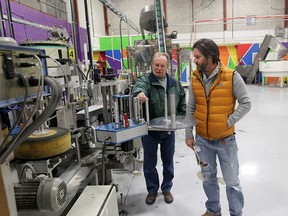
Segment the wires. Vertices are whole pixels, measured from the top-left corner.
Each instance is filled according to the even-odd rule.
[[[40,59],[37,55],[34,55],[35,58],[39,61],[39,65],[41,72],[40,74],[39,72],[38,80],[41,82],[38,82],[37,91],[37,97],[36,103],[32,112],[29,117],[29,118],[24,124],[19,132],[7,145],[8,146],[4,145],[3,146],[4,142],[1,144],[0,149],[0,161],[1,163],[6,159],[5,156],[10,154],[11,150],[13,151],[16,147],[15,143],[17,143],[22,134],[25,130],[27,125],[30,121],[37,111],[38,106],[39,107],[43,92],[44,91],[40,89],[44,89],[44,72],[42,63]],[[28,82],[24,77],[23,82],[24,80],[23,84],[27,86],[28,89]],[[4,138],[7,140],[9,136]],[[21,77],[23,76],[19,75],[21,80],[22,79]],[[24,109],[24,108],[25,107],[21,108]],[[26,80],[25,82],[24,79]]]
[[[34,177],[38,174],[37,173],[35,169],[31,164],[27,163],[25,163],[22,168],[20,174],[20,180],[22,180],[24,173],[27,169],[30,169],[32,173],[32,174]]]
[[[63,73],[64,77],[65,80],[66,78],[65,82],[66,80],[68,83],[67,76],[67,75],[64,70],[61,64],[55,59],[50,56],[48,57],[55,62],[60,68]]]
[[[55,59],[49,56],[50,59],[52,60],[58,65],[62,72],[64,77],[65,83],[67,85],[66,89],[67,93],[66,97],[67,95],[67,102],[70,103],[70,94],[69,83],[68,76],[65,72],[65,70],[64,70],[62,65]]]
[[[5,145],[2,152],[0,152],[0,163],[3,163],[10,153],[14,150],[32,133],[43,124],[46,120],[54,111],[58,105],[62,97],[61,85],[56,81],[46,76],[45,81],[49,87],[50,85],[51,91],[51,99],[48,105],[40,115],[40,116],[36,118],[33,122],[33,123],[21,130],[21,132],[17,134],[17,137],[10,142],[9,145]]]
[[[25,115],[24,109],[25,110],[27,100],[28,92],[28,85],[29,85],[27,80],[22,74],[18,73],[16,74],[20,79],[25,88],[25,90],[24,99],[21,111],[18,116],[16,121],[14,123],[14,125],[13,125],[8,133],[1,144],[0,145],[0,153],[4,144],[7,140],[11,134],[11,133],[16,127],[20,121],[22,114],[24,114],[25,117]],[[26,118],[24,117],[24,119]]]

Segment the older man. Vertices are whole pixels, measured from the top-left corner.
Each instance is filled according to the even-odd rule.
[[[168,53],[158,52],[153,56],[152,63],[152,72],[138,79],[133,88],[132,93],[133,95],[138,97],[143,101],[149,98],[149,103],[150,119],[152,119],[165,116],[165,96],[166,94],[168,99],[170,94],[175,94],[176,115],[185,115],[186,111],[186,106],[185,93],[180,83],[175,80],[169,75],[167,73],[169,66],[169,57]],[[160,131],[149,131],[147,135],[142,138],[144,153],[144,173],[148,194],[146,198],[146,204],[150,205],[154,203],[157,197],[157,193],[160,186],[158,173],[156,168],[157,162],[157,155],[158,145],[160,145],[160,151],[163,164],[163,180],[161,184],[161,190],[164,196],[165,203],[173,203],[174,198],[171,192],[172,185],[172,181],[174,177],[174,163],[173,159],[175,150],[175,136],[174,132]],[[168,103],[168,116],[170,113],[170,107]]]

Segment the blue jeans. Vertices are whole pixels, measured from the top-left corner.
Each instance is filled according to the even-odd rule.
[[[157,193],[159,186],[159,178],[158,173],[156,168],[157,162],[157,158],[158,144],[160,144],[160,149],[161,157],[163,165],[163,181],[161,187],[162,192],[169,192],[171,189],[173,184],[172,181],[174,177],[174,163],[173,159],[175,150],[175,133],[173,132],[169,133],[165,132],[166,133],[160,132],[149,132],[148,135],[142,137],[142,140],[144,152],[144,164],[143,169],[146,182],[146,186],[148,193]]]
[[[208,211],[216,214],[221,212],[220,197],[219,190],[219,186],[217,180],[217,169],[216,156],[218,158],[223,176],[224,180],[226,184],[226,193],[229,205],[229,211],[231,216],[241,216],[244,203],[244,198],[238,177],[239,173],[239,165],[237,153],[238,151],[235,135],[230,136],[225,138],[214,140],[208,140],[196,134],[196,144],[195,149],[198,153],[201,161],[209,163],[206,167],[201,165],[201,171],[204,178],[203,183],[203,187],[206,195],[208,199],[205,204]]]

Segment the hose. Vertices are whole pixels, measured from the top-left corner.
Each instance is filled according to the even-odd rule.
[[[24,130],[20,137],[16,137],[16,139],[14,139],[8,144],[4,147],[3,146],[3,151],[0,152],[0,163],[2,164],[10,154],[13,151],[22,143],[26,140],[26,138],[42,125],[53,113],[57,107],[62,97],[62,88],[60,84],[60,83],[53,79],[48,77],[45,77],[44,81],[51,89],[51,101],[45,109],[37,119],[26,128]]]

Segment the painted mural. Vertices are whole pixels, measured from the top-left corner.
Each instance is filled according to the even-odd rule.
[[[252,65],[255,57],[259,51],[261,44],[259,43],[252,43],[250,44],[235,44],[219,46],[220,55],[220,59],[223,64],[232,69],[236,69],[237,64],[248,65]],[[125,49],[123,49],[123,65],[121,65],[121,54],[119,41],[119,37],[113,37],[115,38],[109,37],[109,38],[105,37],[100,40],[100,44],[101,50],[105,50],[107,61],[107,67],[114,67],[116,71],[124,68],[127,64],[127,54]],[[185,62],[180,66],[181,72],[181,76],[180,80],[183,82],[188,82],[189,68],[189,63]],[[173,73],[178,80],[177,65],[177,53],[173,52],[172,54],[173,68]],[[269,83],[275,80],[274,78],[265,78],[265,82]],[[123,41],[127,43],[128,40],[127,37],[124,37]],[[288,48],[288,43],[283,43],[284,46]],[[259,80],[261,80],[261,72],[260,74]],[[126,47],[125,45],[122,47]]]

